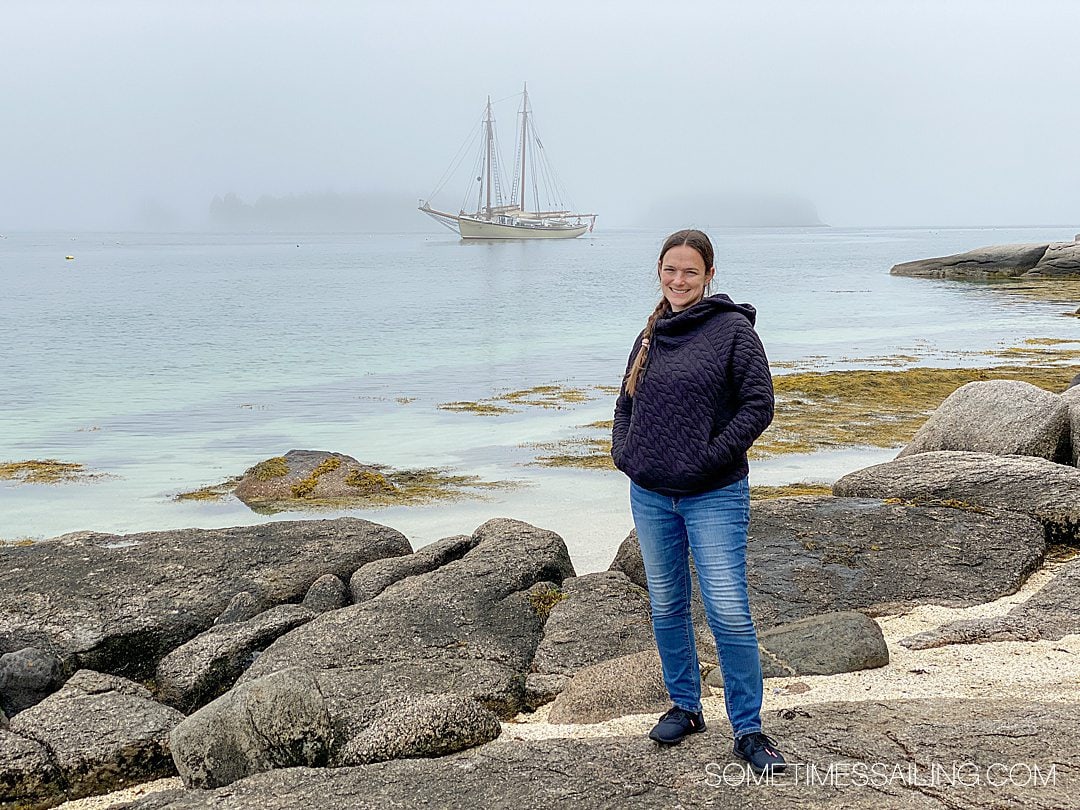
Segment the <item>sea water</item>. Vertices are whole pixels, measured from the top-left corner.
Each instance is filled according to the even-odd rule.
[[[43,538],[81,529],[120,533],[180,527],[216,527],[349,514],[401,529],[417,548],[440,537],[471,532],[487,518],[506,515],[561,533],[579,572],[604,569],[631,527],[625,477],[614,471],[551,469],[534,464],[538,445],[583,435],[582,425],[612,417],[613,397],[593,387],[618,385],[631,344],[659,297],[654,265],[664,232],[602,229],[587,237],[567,241],[465,243],[452,234],[5,234],[0,240],[0,461],[52,458],[81,463],[102,477],[69,485],[0,484],[0,539]],[[924,365],[979,363],[976,353],[1020,344],[1029,337],[1076,337],[1076,320],[1061,317],[1063,306],[1004,295],[988,286],[889,276],[892,264],[994,244],[1072,239],[1066,229],[809,229],[714,230],[718,272],[714,288],[758,307],[758,331],[780,374],[789,363],[810,360],[818,368],[876,367],[891,354],[917,355]],[[438,467],[520,486],[488,492],[484,499],[385,509],[257,515],[240,502],[177,502],[173,496],[241,474],[255,462],[295,449],[332,450],[391,467]],[[758,484],[832,480],[848,471],[892,457],[894,450],[859,449],[776,458],[753,464],[751,478]],[[560,409],[525,408],[497,417],[447,411],[437,405],[550,383],[589,388],[594,399]]]

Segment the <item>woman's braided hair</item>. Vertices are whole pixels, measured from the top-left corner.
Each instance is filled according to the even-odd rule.
[[[634,396],[639,382],[647,363],[649,347],[657,321],[671,311],[671,305],[663,295],[646,322],[642,337],[641,346],[629,370],[625,383],[626,394]],[[692,229],[684,229],[671,234],[664,242],[658,260],[658,273],[664,257],[671,248],[684,245],[692,248],[700,254],[704,262],[706,270],[714,266],[714,248],[709,238],[703,231]]]

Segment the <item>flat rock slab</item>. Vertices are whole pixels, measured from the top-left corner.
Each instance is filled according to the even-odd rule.
[[[920,428],[907,446],[899,453],[900,457],[931,451],[952,450],[988,453],[998,455],[1024,455],[1064,462],[1069,454],[1069,405],[1060,395],[1022,381],[1010,380],[993,380],[965,384],[948,396]]]
[[[857,610],[871,614],[888,612],[900,605],[935,604],[962,606],[988,602],[1017,591],[1028,575],[1038,567],[1045,553],[1045,539],[1039,524],[1026,515],[1002,511],[891,504],[876,500],[822,496],[802,496],[764,501],[752,507],[748,552],[748,576],[752,613],[762,630],[808,616],[842,610]]]
[[[299,601],[318,578],[330,572],[346,580],[361,566],[372,560],[412,552],[407,539],[396,530],[356,518],[286,522],[216,530],[193,529],[117,536],[89,535],[40,542],[29,546],[0,548],[0,653],[31,646],[59,653],[70,671],[79,667],[149,678],[161,657],[209,627],[238,592],[249,591],[270,604]]]
[[[424,682],[441,677],[448,688],[452,682],[468,697],[488,693],[492,699],[481,702],[501,717],[514,716],[524,705],[524,679],[541,637],[543,621],[529,598],[529,588],[540,582],[559,583],[575,574],[565,544],[557,534],[510,519],[492,519],[476,530],[474,547],[461,557],[430,572],[401,579],[366,601],[323,615],[274,642],[242,677],[241,683],[289,667],[329,673],[319,681],[373,677],[376,681],[403,678]],[[379,688],[365,698],[370,704],[393,693]]]
[[[888,648],[880,628],[873,619],[857,611],[841,611],[812,616],[772,628],[758,634],[761,663],[765,676],[827,675],[886,666],[889,662]],[[712,673],[719,675],[719,667]]]
[[[512,741],[502,739],[462,753],[437,759],[397,760],[356,768],[283,770],[248,778],[219,791],[177,791],[152,795],[130,806],[134,810],[287,810],[300,806],[366,808],[402,807],[477,808],[571,807],[578,808],[671,808],[836,807],[881,810],[956,807],[990,810],[1003,808],[1063,808],[1075,806],[1080,757],[1074,731],[1080,726],[1080,705],[1017,700],[939,700],[810,704],[768,723],[767,731],[778,740],[789,761],[802,766],[768,784],[753,784],[732,759],[730,737],[716,725],[674,747],[661,750],[642,736],[575,740]],[[866,787],[852,783],[856,766],[866,776],[878,763],[885,777]],[[970,786],[947,782],[944,776],[930,777],[935,764],[953,778],[953,763],[972,763],[957,772]],[[1021,766],[1002,786],[999,764]]]
[[[1027,274],[1031,276],[1063,277],[1070,276],[1080,276],[1080,242],[1067,242],[1051,243],[1037,265]]]
[[[47,749],[63,782],[65,799],[99,794],[175,774],[167,743],[169,732],[185,718],[180,712],[155,702],[144,687],[122,678],[80,670],[59,691],[12,719],[10,731],[40,744]]]
[[[927,502],[950,500],[977,506],[1029,514],[1042,523],[1049,543],[1080,543],[1080,470],[1041,459],[1024,456],[1005,456],[957,451],[937,451],[901,458],[853,472],[839,479],[832,488],[836,496],[863,497]]]
[[[901,263],[891,267],[891,275],[933,278],[964,279],[980,279],[1018,277],[1035,270],[1051,246],[1045,243],[1037,244],[1018,244],[982,247],[968,252]]]
[[[226,692],[252,662],[256,653],[287,632],[314,619],[317,612],[299,605],[286,604],[276,606],[245,621],[216,624],[170,653],[157,664],[156,677],[158,695],[162,701],[186,713],[190,713]],[[343,590],[344,584],[337,580]]]
[[[1059,640],[1067,635],[1080,633],[1080,558],[1065,564],[1046,585],[1026,601],[1016,606],[1004,616],[951,622],[934,629],[902,639],[900,643],[911,649],[924,649],[956,644],[1013,641]]]
[[[925,604],[971,605],[987,602],[1016,591],[1043,558],[1046,541],[1039,523],[1026,515],[996,510],[977,511],[937,506],[912,506],[862,498],[799,496],[752,503],[746,562],[751,610],[758,632],[817,614],[853,610],[871,614],[884,613],[902,605]],[[697,638],[707,632],[699,600],[693,609]],[[622,560],[633,560],[628,544],[638,545],[632,532],[619,553]]]

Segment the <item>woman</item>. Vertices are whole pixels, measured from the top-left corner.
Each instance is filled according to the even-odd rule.
[[[699,667],[690,610],[691,583],[688,553],[692,553],[708,621],[715,637],[724,683],[725,705],[735,735],[734,752],[756,771],[782,772],[785,760],[761,729],[762,680],[756,635],[749,610],[745,561],[749,507],[747,450],[773,419],[773,393],[768,361],[754,329],[755,309],[747,304],[734,304],[727,295],[705,296],[715,272],[713,245],[702,231],[683,230],[669,236],[661,250],[657,270],[663,295],[633,347],[615,413],[612,446],[614,464],[630,477],[631,507],[647,576],[654,632],[672,705],[648,736],[659,743],[675,744],[689,734],[704,731]]]

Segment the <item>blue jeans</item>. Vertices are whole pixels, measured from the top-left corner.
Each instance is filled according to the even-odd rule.
[[[630,484],[631,508],[646,572],[654,632],[662,664],[665,683],[673,704],[693,713],[701,710],[700,672],[690,610],[691,584],[688,551],[692,554],[708,622],[716,641],[724,683],[725,706],[736,738],[760,730],[763,684],[756,634],[750,614],[746,574],[746,549],[749,518],[749,485],[747,477],[731,485],[694,496],[670,497]]]

